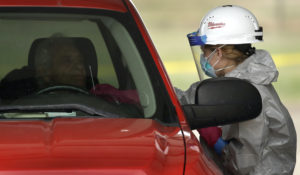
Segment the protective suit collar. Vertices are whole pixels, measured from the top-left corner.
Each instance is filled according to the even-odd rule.
[[[225,77],[234,77],[247,80],[254,84],[265,85],[269,84],[273,82],[276,82],[279,74],[275,64],[272,59],[270,55],[267,51],[263,50],[256,50],[256,53],[252,55],[243,62],[237,66],[234,70],[226,74]]]

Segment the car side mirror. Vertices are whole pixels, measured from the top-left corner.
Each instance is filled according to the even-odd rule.
[[[205,80],[200,83],[197,88],[196,93],[195,100],[195,104],[183,105],[183,109],[186,115],[188,123],[190,124],[191,129],[195,129],[207,127],[212,126],[216,126],[235,123],[244,121],[256,118],[261,112],[262,108],[262,100],[260,94],[256,88],[252,84],[245,80],[234,78],[222,77],[224,78],[214,78]]]

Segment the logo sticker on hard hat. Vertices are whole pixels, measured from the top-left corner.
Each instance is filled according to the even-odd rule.
[[[226,24],[221,22],[219,23],[209,22],[208,25],[208,29],[212,29],[221,28],[225,26]]]

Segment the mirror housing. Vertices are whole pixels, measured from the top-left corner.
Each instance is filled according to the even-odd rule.
[[[195,100],[195,104],[185,105],[182,106],[187,118],[187,120],[190,125],[191,129],[196,129],[203,128],[211,126],[216,126],[230,124],[244,121],[256,118],[261,112],[262,108],[262,100],[259,91],[250,83],[248,81],[235,78],[224,77],[220,78],[215,78],[207,79],[201,82],[198,86],[196,91]]]

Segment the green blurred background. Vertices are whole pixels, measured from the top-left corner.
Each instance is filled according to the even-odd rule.
[[[253,45],[258,49],[265,49],[269,51],[273,57],[279,71],[279,79],[274,85],[283,103],[285,104],[292,116],[298,133],[300,133],[300,40],[300,1],[298,0],[185,0],[132,0],[136,6],[143,20],[165,66],[173,85],[182,89],[187,89],[191,84],[199,79],[187,38],[186,34],[197,30],[200,24],[202,17],[211,9],[217,6],[230,4],[239,5],[248,9],[255,15],[264,30],[264,42]],[[300,174],[300,163],[297,164],[294,174]],[[300,159],[300,153],[297,153],[297,159]]]
[[[187,89],[191,83],[198,80],[197,72],[193,60],[192,54],[185,34],[195,31],[198,27],[203,16],[211,9],[217,6],[227,4],[233,4],[242,6],[248,9],[254,13],[258,20],[260,25],[264,27],[264,43],[255,44],[256,49],[266,49],[271,53],[279,70],[280,74],[278,82],[274,84],[279,94],[283,101],[291,102],[300,101],[300,34],[299,30],[300,28],[300,1],[292,0],[227,0],[210,1],[198,0],[189,0],[185,1],[179,0],[133,0],[141,16],[156,47],[164,63],[174,86],[184,89]]]

